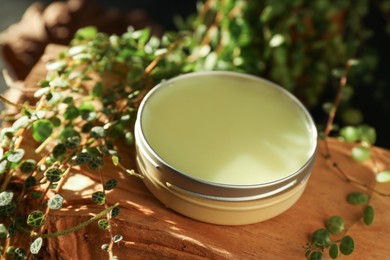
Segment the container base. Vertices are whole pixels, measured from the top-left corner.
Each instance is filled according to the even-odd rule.
[[[307,179],[290,190],[272,197],[247,201],[222,201],[204,198],[184,191],[168,183],[163,183],[155,177],[153,172],[147,171],[139,161],[140,158],[137,158],[137,165],[140,171],[144,176],[144,183],[151,193],[163,203],[167,207],[183,215],[196,220],[213,224],[226,225],[240,225],[251,224],[267,220],[276,216],[282,213],[288,209],[299,199],[303,192],[307,183]]]

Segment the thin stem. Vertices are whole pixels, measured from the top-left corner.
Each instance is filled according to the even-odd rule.
[[[347,83],[349,70],[350,70],[350,61],[348,60],[345,67],[345,71],[340,79],[338,92],[328,118],[328,119],[324,132],[326,136],[329,136],[330,132],[331,132],[336,113],[339,106],[342,100],[343,95],[343,91]]]
[[[9,100],[2,95],[0,95],[0,101],[4,102],[4,103],[17,108],[20,109],[35,109],[35,107],[26,105],[21,105],[13,102]]]
[[[385,197],[390,197],[390,194],[388,194],[381,192],[370,186],[355,179],[350,178],[341,168],[335,161],[333,164],[333,166],[341,175],[345,180],[346,182],[354,184],[359,186],[363,188],[379,195]]]
[[[40,234],[31,230],[27,229],[20,225],[17,225],[17,229],[25,233],[31,234],[31,236],[35,237],[50,238],[57,237],[69,234],[79,230],[87,226],[92,223],[106,214],[111,210],[114,208],[119,206],[119,202],[105,209],[104,210],[88,220],[78,225],[68,229],[61,231],[52,233]]]

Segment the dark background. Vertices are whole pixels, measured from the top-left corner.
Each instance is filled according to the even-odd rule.
[[[388,122],[390,117],[390,90],[388,84],[390,80],[390,36],[385,31],[386,23],[390,22],[374,5],[370,7],[370,12],[364,22],[374,33],[372,38],[369,41],[368,47],[374,49],[379,55],[379,63],[374,75],[376,80],[370,85],[366,85],[362,84],[355,87],[355,94],[352,100],[352,105],[362,111],[364,116],[363,122],[372,126],[377,130],[378,137],[376,145],[390,149],[390,123]],[[102,6],[118,8],[123,11],[138,8],[144,9],[154,21],[161,25],[167,30],[174,30],[175,28],[172,18],[174,15],[179,14],[184,17],[196,11],[196,0],[169,0],[159,1],[153,0],[133,1],[115,0],[111,1],[105,0],[95,0]],[[4,30],[10,25],[18,21],[27,7],[32,3],[32,1],[22,0],[0,0],[0,31]],[[5,85],[0,75],[0,90],[3,91]],[[41,3],[48,4],[53,1],[42,0]],[[325,119],[325,114],[322,118],[315,118],[317,122]],[[5,66],[0,59],[0,70]]]

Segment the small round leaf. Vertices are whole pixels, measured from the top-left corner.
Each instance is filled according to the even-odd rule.
[[[13,163],[17,163],[22,160],[23,156],[24,156],[25,152],[23,149],[17,149],[15,150],[10,152],[10,153],[7,158],[8,161]]]
[[[103,127],[101,126],[96,126],[91,129],[90,136],[93,138],[101,138],[105,136],[105,132]]]
[[[110,222],[106,219],[101,219],[98,221],[98,225],[101,230],[107,230],[110,226]]]
[[[64,144],[60,143],[58,144],[53,148],[52,153],[54,158],[57,158],[65,154],[66,152],[66,148]]]
[[[72,120],[76,118],[80,115],[80,112],[77,107],[73,106],[74,105],[69,105],[71,106],[68,106],[64,114],[64,118],[68,120]]]
[[[23,116],[21,117],[13,123],[12,128],[16,131],[27,126],[29,122],[29,117],[27,116]]]
[[[390,182],[390,170],[386,170],[388,171],[383,171],[378,173],[376,176],[376,181],[380,183]]]
[[[53,125],[51,121],[44,119],[43,119],[35,121],[32,125],[32,131],[33,137],[36,141],[41,142],[45,141],[52,133],[53,131]]]
[[[97,156],[93,156],[89,162],[88,163],[88,167],[92,170],[96,170],[102,167],[103,165],[103,160],[102,158]]]
[[[0,175],[7,171],[7,170],[9,166],[9,164],[7,160],[4,160],[0,162]]]
[[[344,219],[339,216],[333,216],[327,220],[325,224],[327,229],[331,234],[335,234],[336,235],[340,233],[340,232],[344,230]]]
[[[30,213],[27,219],[27,223],[30,227],[31,226],[35,228],[38,228],[43,226],[45,221],[44,222],[45,217],[44,213],[38,210]]]
[[[340,135],[342,136],[345,141],[350,142],[352,143],[357,141],[359,138],[359,133],[360,133],[358,129],[354,127],[350,126],[346,126],[348,127],[343,127],[340,131]]]
[[[354,241],[350,236],[346,236],[342,238],[340,245],[340,252],[345,255],[350,255],[354,250]]]
[[[318,251],[314,251],[310,254],[310,258],[308,259],[313,260],[322,260],[322,252]]]
[[[36,181],[35,177],[31,176],[30,176],[25,180],[25,184],[24,186],[26,190],[28,190],[34,186],[35,186],[36,182]]]
[[[41,248],[43,243],[43,239],[40,237],[39,237],[35,239],[30,246],[30,252],[33,254],[38,254]]]
[[[336,259],[339,255],[339,249],[337,245],[338,244],[332,244],[330,247],[329,251],[329,255],[332,259]]]
[[[12,191],[8,190],[1,192],[0,195],[0,206],[5,206],[11,204],[14,194]]]
[[[0,240],[5,239],[8,235],[9,234],[7,229],[3,223],[0,223]]]
[[[114,207],[110,212],[110,217],[113,218],[114,218],[119,215],[120,211],[120,208],[118,207]]]
[[[77,155],[75,161],[78,165],[82,165],[87,163],[91,161],[92,157],[92,155],[91,155],[87,152],[82,152],[78,154]]]
[[[123,236],[119,235],[115,235],[113,238],[114,243],[116,243],[122,240],[123,238]]]
[[[29,159],[25,161],[19,166],[19,168],[22,173],[26,173],[26,174],[30,173],[34,171],[37,165],[36,161],[32,159]]]
[[[369,199],[368,195],[362,192],[353,192],[347,195],[347,201],[351,204],[355,205],[359,205],[363,204],[368,203]]]
[[[375,218],[375,212],[372,206],[371,205],[367,205],[364,210],[363,213],[363,222],[367,225],[371,225],[373,222]]]
[[[92,201],[99,205],[103,205],[105,202],[106,197],[104,192],[100,191],[99,191],[92,193]]]
[[[44,174],[45,177],[51,182],[57,182],[61,180],[62,176],[63,173],[61,169],[57,168],[49,168]]]
[[[370,156],[370,149],[366,147],[361,146],[357,146],[357,147],[352,148],[352,158],[356,161],[362,162],[363,161],[367,160]]]
[[[105,190],[111,190],[117,186],[118,181],[115,179],[111,179],[107,181],[104,186],[105,188]]]
[[[74,149],[78,148],[81,142],[81,137],[76,135],[74,136],[73,136],[66,138],[65,143],[65,147],[69,149]]]
[[[377,136],[376,131],[374,128],[366,125],[362,125],[364,126],[360,126],[359,131],[360,129],[360,140],[367,143],[371,145],[375,143],[376,141]]]
[[[329,246],[330,242],[330,234],[328,230],[324,229],[317,229],[312,235],[311,239],[312,243],[318,246],[323,248],[327,248]]]
[[[51,198],[49,199],[48,203],[48,207],[53,210],[57,210],[61,208],[64,202],[64,200],[62,196],[58,194],[55,195]]]

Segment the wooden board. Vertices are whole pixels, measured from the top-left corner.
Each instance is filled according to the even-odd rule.
[[[348,226],[361,216],[361,207],[347,204],[344,199],[349,192],[362,190],[361,188],[345,181],[333,165],[335,161],[347,175],[371,185],[374,175],[373,162],[359,163],[353,162],[350,156],[351,145],[330,138],[328,142],[332,158],[327,160],[323,155],[325,149],[324,142],[320,140],[316,161],[307,187],[303,195],[293,207],[284,213],[270,220],[256,224],[240,226],[223,226],[207,224],[187,218],[163,206],[146,188],[140,179],[128,176],[107,162],[104,171],[105,179],[114,178],[119,180],[118,188],[108,193],[109,204],[120,202],[121,214],[114,220],[113,233],[123,235],[123,240],[114,246],[114,254],[121,259],[304,259],[304,246],[313,231],[324,226],[324,221],[330,216],[339,215],[345,218]],[[46,225],[49,232],[56,232],[73,226],[90,218],[92,213],[98,213],[103,209],[91,202],[90,195],[101,188],[98,176],[83,169],[74,169],[71,174],[61,193],[66,200],[66,208],[51,213]],[[390,252],[390,198],[374,194],[371,202],[376,211],[377,215],[373,225],[368,227],[359,221],[348,232],[355,240],[355,251],[350,259],[388,259]],[[107,259],[107,254],[99,247],[109,241],[108,233],[98,229],[95,223],[75,233],[46,241],[49,259]],[[383,170],[390,169],[390,152],[376,147],[373,151],[378,169]],[[42,61],[32,71],[25,83],[26,87],[32,87],[45,74]],[[134,167],[134,150],[129,148],[125,159],[127,166]],[[383,192],[390,193],[390,185],[379,185],[375,187]],[[61,48],[50,46],[45,54],[50,55]]]

